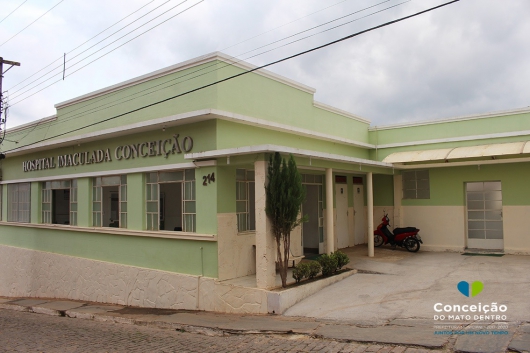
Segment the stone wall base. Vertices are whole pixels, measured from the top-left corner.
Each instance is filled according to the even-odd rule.
[[[215,279],[124,265],[45,252],[0,245],[0,296],[9,297],[25,297],[56,298],[143,307],[214,311],[228,313],[266,314],[271,313],[281,314],[293,305],[327,286],[355,273],[351,271],[318,281],[286,290],[278,291],[244,287],[222,283]]]

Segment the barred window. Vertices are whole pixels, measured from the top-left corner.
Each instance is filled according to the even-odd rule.
[[[164,172],[154,172],[146,174],[146,230],[158,230],[196,232],[196,202],[195,179],[195,169],[188,169],[186,170]]]
[[[238,232],[255,231],[255,180],[254,171],[241,169],[236,169],[236,209]]]
[[[13,222],[30,223],[30,212],[31,200],[30,183],[20,183],[16,184],[8,184],[8,221]]]
[[[418,170],[416,171],[406,171],[402,173],[403,189],[403,199],[430,199],[430,191],[429,170]]]
[[[119,175],[117,176],[110,176],[93,178],[92,213],[92,217],[93,227],[102,227],[127,228],[127,175]]]
[[[61,181],[51,181],[42,183],[42,223],[53,224],[77,225],[77,180],[63,180]]]

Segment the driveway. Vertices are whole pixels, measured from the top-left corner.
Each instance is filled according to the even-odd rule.
[[[350,258],[349,266],[360,272],[326,288],[288,309],[284,315],[291,316],[303,316],[324,319],[347,321],[360,324],[375,325],[383,324],[395,319],[427,319],[433,324],[434,315],[446,315],[445,321],[436,323],[452,323],[460,320],[449,321],[448,315],[471,315],[471,321],[476,321],[475,315],[506,315],[506,320],[478,320],[517,322],[530,321],[530,301],[527,296],[530,291],[530,257],[524,256],[505,255],[501,257],[485,256],[467,256],[459,253],[439,252],[426,252],[410,253],[403,249],[375,248],[375,258],[368,258],[366,245],[343,249]],[[434,307],[438,302],[444,305],[490,305],[495,302],[497,306],[506,305],[507,312],[435,312]],[[467,297],[457,290],[457,284],[462,281],[472,282],[479,281],[483,283],[483,290],[474,296]]]

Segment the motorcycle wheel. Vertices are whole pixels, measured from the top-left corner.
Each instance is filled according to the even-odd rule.
[[[405,240],[404,243],[405,248],[410,252],[418,252],[420,248],[420,244],[418,240],[414,238],[410,237]]]
[[[375,247],[379,247],[379,246],[383,245],[384,241],[382,236],[378,234],[376,235],[374,235],[374,245]]]

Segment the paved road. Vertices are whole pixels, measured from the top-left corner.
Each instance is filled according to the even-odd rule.
[[[53,316],[0,309],[0,352],[143,352],[228,352],[232,353],[257,352],[351,352],[410,353],[433,352],[421,349],[337,342],[309,338],[305,336],[234,335],[222,337],[212,337],[190,333],[146,327]]]

